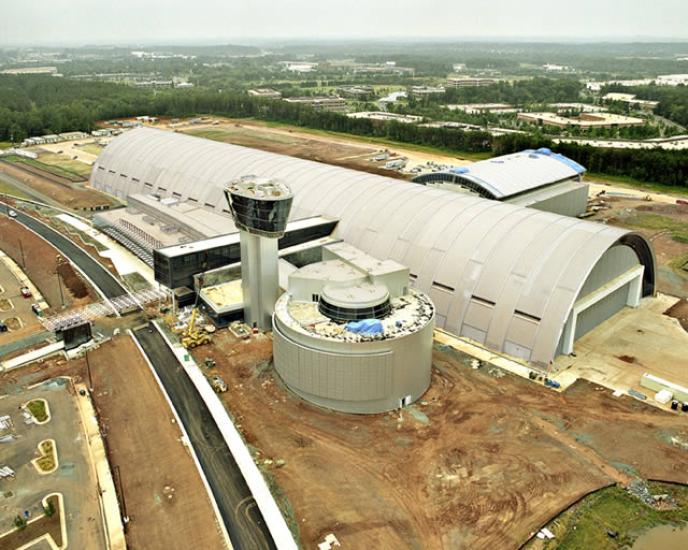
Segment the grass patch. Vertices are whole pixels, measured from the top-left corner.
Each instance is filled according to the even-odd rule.
[[[0,149],[5,149],[12,148],[13,146],[13,144],[11,142],[7,141],[0,141]]]
[[[122,278],[127,286],[133,291],[137,291],[145,289],[150,287],[149,283],[142,275],[137,272],[127,274],[123,275]]]
[[[688,223],[671,217],[657,214],[643,213],[639,213],[628,217],[623,220],[625,224],[630,225],[634,227],[653,230],[669,230],[673,232],[688,234]]]
[[[40,160],[10,155],[3,159],[15,165],[19,164],[23,164],[31,166],[60,177],[76,182],[85,180],[84,175],[65,168],[57,164],[51,164],[40,161]],[[88,168],[88,172],[86,175],[90,174],[90,167],[82,163],[78,163]],[[61,156],[59,155],[50,154],[40,158],[55,156]],[[67,159],[71,163],[78,162]],[[66,160],[62,162],[66,167]],[[49,157],[47,160],[51,160]]]
[[[36,399],[31,401],[27,404],[27,408],[37,421],[43,422],[48,419],[46,403],[43,399]]]
[[[494,156],[492,152],[471,152],[457,151],[446,148],[435,147],[395,141],[384,138],[368,136],[363,136],[341,132],[335,132],[296,126],[290,124],[270,121],[266,121],[251,119],[244,119],[253,122],[257,122],[266,127],[271,128],[279,128],[290,129],[302,133],[325,137],[340,138],[346,138],[363,144],[376,145],[381,145],[390,148],[401,148],[414,151],[453,157],[464,160],[483,160]]]
[[[672,186],[651,182],[644,181],[629,177],[623,176],[613,176],[602,173],[588,172],[585,178],[588,182],[595,183],[609,184],[617,186],[644,190],[650,192],[663,193],[681,196],[688,196],[688,188],[684,187]]]
[[[104,148],[103,146],[93,143],[89,143],[79,147],[79,149],[83,151],[96,156],[100,154]]]
[[[75,174],[82,177],[89,178],[91,171],[91,166],[83,162],[69,158],[68,156],[54,153],[50,153],[40,155],[39,162],[52,168],[56,168],[69,174]]]
[[[42,472],[49,472],[56,468],[56,464],[55,449],[52,441],[46,440],[39,443],[39,448],[42,456],[36,459],[35,463]]]
[[[649,529],[661,525],[680,525],[688,522],[688,487],[668,484],[649,483],[652,494],[669,494],[675,501],[677,505],[674,509],[659,510],[646,505],[623,489],[615,486],[603,489],[587,497],[577,505],[565,512],[553,521],[549,527],[557,538],[544,544],[544,548],[562,550],[585,550],[593,548],[599,550],[629,548],[638,537]],[[607,530],[618,533],[617,538],[608,537]]]
[[[16,197],[30,199],[31,197],[21,190],[13,185],[6,182],[0,179],[0,194],[6,194],[11,195]]]

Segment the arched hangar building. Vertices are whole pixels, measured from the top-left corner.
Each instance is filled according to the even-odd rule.
[[[333,235],[377,258],[394,260],[408,267],[414,287],[429,295],[435,306],[436,326],[477,341],[489,347],[541,364],[547,364],[559,354],[572,352],[575,340],[627,305],[636,306],[640,298],[655,292],[655,264],[651,246],[643,236],[626,230],[471,195],[426,187],[390,178],[165,131],[144,128],[128,131],[111,142],[98,157],[92,172],[92,186],[126,200],[131,195],[152,193],[192,201],[220,215],[226,208],[222,188],[232,180],[248,174],[279,178],[289,183],[294,193],[291,220],[321,215],[339,220]]]
[[[535,150],[528,150],[473,163],[469,166],[464,166],[418,175],[412,181],[423,185],[460,192],[474,194],[485,198],[538,209],[569,216],[578,216],[587,210],[588,185],[581,180],[586,170],[583,166],[560,154],[554,153],[545,147]]]

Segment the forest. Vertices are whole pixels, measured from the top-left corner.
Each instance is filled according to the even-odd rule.
[[[437,147],[453,153],[485,153],[502,154],[542,146],[549,146],[586,166],[590,171],[631,177],[639,180],[675,186],[688,186],[688,151],[638,150],[599,148],[569,144],[552,145],[548,137],[538,134],[513,134],[493,138],[488,132],[429,127],[348,117],[342,114],[315,110],[306,106],[250,97],[241,92],[197,89],[185,90],[144,90],[123,85],[35,76],[2,76],[0,80],[0,141],[20,141],[28,136],[76,130],[89,131],[96,127],[97,121],[143,114],[178,117],[200,114],[212,114],[238,118],[253,118],[296,125],[308,128],[382,138],[400,142]]]

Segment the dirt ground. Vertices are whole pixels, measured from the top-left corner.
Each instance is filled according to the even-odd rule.
[[[216,525],[211,505],[191,457],[180,441],[181,434],[151,372],[128,335],[121,335],[88,354],[94,390],[93,398],[99,418],[99,424],[107,445],[110,465],[119,467],[128,515],[131,519],[126,536],[128,548],[137,549],[198,548],[219,549],[224,547]],[[0,392],[18,392],[22,386],[59,375],[72,376],[77,381],[89,383],[84,359],[66,362],[61,360],[50,360],[9,373],[0,375]]]
[[[665,311],[665,314],[678,320],[682,327],[688,332],[688,300],[682,299],[669,309]]]
[[[304,547],[311,548],[332,531],[345,548],[517,548],[535,531],[581,496],[611,482],[625,483],[634,475],[687,483],[686,451],[673,446],[670,437],[688,438],[685,420],[628,398],[613,399],[608,390],[580,381],[563,395],[495,369],[472,370],[468,357],[443,346],[435,349],[432,385],[420,401],[402,413],[360,416],[335,413],[307,404],[286,390],[269,365],[271,342],[268,337],[238,343],[227,331],[220,331],[212,344],[194,352],[197,361],[212,355],[230,389],[222,397],[260,459],[287,461],[281,468],[262,464],[284,495],[283,507],[294,512]]]
[[[94,290],[89,287],[74,270],[70,264],[64,263],[58,267],[57,257],[59,253],[51,245],[20,224],[4,216],[0,216],[0,248],[18,264],[23,267],[26,274],[37,287],[51,307],[49,311],[59,310],[64,296],[65,305],[77,307],[95,301],[99,298]],[[60,283],[56,273],[59,269]],[[62,297],[60,293],[60,284],[62,289]]]
[[[89,209],[102,205],[116,205],[115,201],[99,191],[85,187],[81,184],[63,183],[57,183],[58,176],[43,174],[39,169],[22,165],[11,164],[7,162],[0,162],[0,172],[6,174],[14,179],[19,181],[41,194],[69,208],[76,210]]]
[[[638,199],[611,196],[601,197],[606,207],[588,219],[623,227],[641,233],[651,241],[655,254],[657,265],[657,290],[674,296],[688,297],[688,240],[677,240],[677,238],[688,239],[688,206],[669,203],[669,199],[676,201],[668,196],[661,196],[668,200],[662,203],[658,200],[646,201],[639,195]],[[625,189],[620,188],[615,191],[627,193]]]

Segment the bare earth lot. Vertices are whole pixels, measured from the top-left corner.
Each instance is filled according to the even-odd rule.
[[[94,391],[93,398],[108,451],[111,468],[116,465],[120,471],[127,509],[131,521],[126,535],[128,547],[134,549],[202,548],[212,550],[225,548],[218,533],[209,499],[190,456],[180,441],[181,431],[172,421],[172,414],[149,369],[128,335],[121,335],[89,354]],[[76,381],[88,384],[85,360],[66,361],[54,359],[0,375],[0,393],[17,393],[37,381],[61,375],[72,376]]]
[[[51,306],[51,310],[60,307],[63,296],[66,306],[77,306],[84,305],[93,301],[97,295],[81,278],[68,263],[62,263],[58,266],[57,258],[58,251],[42,239],[19,223],[0,214],[0,248],[18,264],[23,267],[24,271],[31,280],[35,284]],[[60,291],[57,272],[62,286],[62,297]]]
[[[87,209],[102,205],[115,205],[117,202],[101,192],[85,187],[81,184],[70,182],[52,174],[44,173],[35,167],[7,162],[0,162],[0,172],[26,185],[41,195],[49,198],[68,208],[76,210]]]
[[[628,398],[614,399],[607,390],[580,381],[563,395],[494,369],[471,370],[467,357],[445,348],[435,350],[432,386],[420,402],[403,412],[369,416],[344,415],[310,406],[287,391],[269,366],[271,342],[267,337],[239,343],[222,330],[212,344],[194,352],[198,361],[209,355],[217,361],[217,371],[227,382],[230,390],[222,397],[249,441],[259,452],[258,460],[286,460],[284,467],[263,464],[286,498],[282,507],[293,510],[304,547],[311,548],[332,531],[346,548],[516,548],[553,516],[586,493],[613,482],[626,482],[635,475],[688,483],[687,452],[671,445],[671,436],[688,437],[685,418],[663,412]]]
[[[640,232],[651,241],[655,254],[657,265],[657,285],[660,292],[681,297],[688,297],[688,205],[671,204],[667,202],[651,201],[621,197],[601,197],[607,207],[589,219],[607,223]],[[655,197],[676,201],[665,195]],[[627,192],[622,188],[616,188],[616,192]]]

